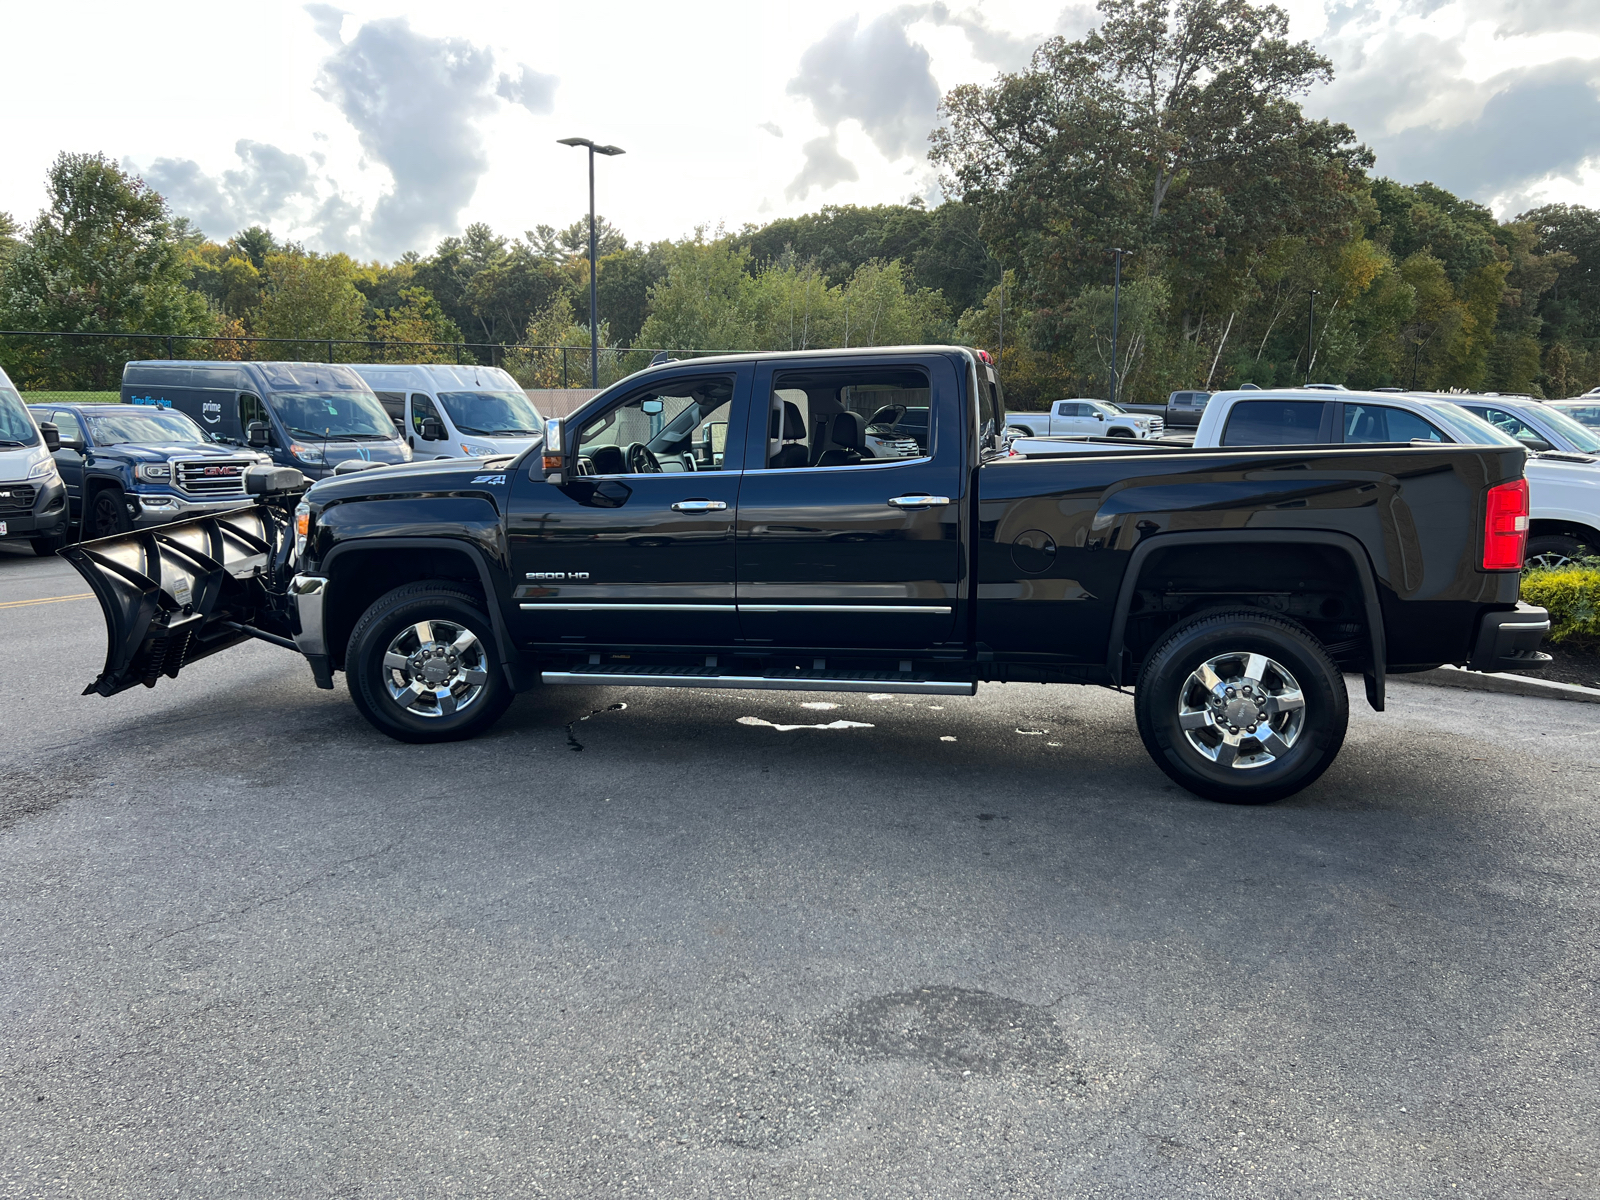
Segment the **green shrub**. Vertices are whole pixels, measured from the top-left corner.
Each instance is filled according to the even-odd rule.
[[[1552,624],[1551,641],[1560,642],[1572,639],[1582,642],[1600,641],[1600,566],[1571,565],[1556,568],[1528,570],[1522,577],[1521,599],[1549,610]]]

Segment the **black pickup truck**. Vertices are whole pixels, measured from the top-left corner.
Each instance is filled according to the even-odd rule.
[[[950,346],[725,356],[656,366],[612,386],[518,457],[387,466],[307,483],[291,469],[258,467],[248,477],[256,506],[63,550],[102,599],[111,636],[105,672],[86,690],[111,695],[254,636],[299,650],[323,689],[343,670],[356,705],[379,730],[408,742],[468,738],[494,723],[517,692],[543,684],[973,694],[981,681],[1133,686],[1138,730],[1158,766],[1191,791],[1220,801],[1262,803],[1306,787],[1338,753],[1348,718],[1345,672],[1364,674],[1369,704],[1382,710],[1386,675],[1452,663],[1483,670],[1538,664],[1547,615],[1517,602],[1527,508],[1522,449],[1504,446],[1281,447],[1198,451],[1180,446],[1085,442],[1054,457],[1009,458],[1000,450],[1001,395],[992,369],[978,353]],[[929,410],[928,443],[898,457],[873,457],[865,419],[891,403]]]

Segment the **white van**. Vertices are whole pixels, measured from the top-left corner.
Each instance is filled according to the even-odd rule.
[[[349,364],[377,396],[418,459],[467,458],[519,453],[543,437],[543,418],[510,373],[493,367],[422,364]]]
[[[60,445],[55,424],[38,425],[5,372],[0,369],[0,542],[28,540],[38,556],[52,555],[66,542],[69,520],[66,488],[52,455]]]

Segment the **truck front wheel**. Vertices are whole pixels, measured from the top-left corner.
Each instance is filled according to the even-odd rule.
[[[422,743],[467,739],[484,731],[505,712],[513,696],[498,658],[491,624],[478,599],[460,589],[437,583],[417,583],[393,590],[374,603],[356,624],[348,644],[345,665],[349,689],[356,706],[378,730],[398,740]]]
[[[1175,627],[1146,660],[1136,687],[1135,708],[1140,737],[1157,764],[1174,781],[1203,798],[1234,804],[1260,804],[1275,801],[1307,787],[1329,766],[1342,746],[1348,719],[1348,699],[1342,675],[1316,639],[1296,622],[1255,609],[1205,613]]]

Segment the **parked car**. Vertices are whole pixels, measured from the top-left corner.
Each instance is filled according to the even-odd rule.
[[[248,468],[271,460],[264,454],[218,444],[183,412],[109,404],[42,404],[29,407],[36,418],[53,423],[58,428],[58,447],[53,457],[66,486],[72,521],[82,537],[95,538],[249,505],[244,476]]]
[[[367,384],[351,369],[343,365],[291,362],[236,362],[153,360],[126,363],[120,393],[123,404],[174,409],[192,418],[207,432],[234,446],[259,448],[278,464],[295,468],[314,478],[332,474],[338,463],[351,459],[387,464],[411,461],[412,454]]]
[[[882,407],[868,417],[865,429],[866,446],[872,458],[905,458],[919,456],[927,450],[929,431],[929,410],[925,407],[909,407],[898,403]]]
[[[1182,390],[1170,393],[1166,407],[1165,420],[1167,427],[1192,427],[1197,426],[1212,392],[1206,391]]]
[[[1495,427],[1463,406],[1481,398],[1451,395],[1345,392],[1334,394],[1291,388],[1287,390],[1220,393],[1212,399],[1196,436],[1196,447],[1298,444],[1449,443],[1527,447],[1510,433]],[[1527,557],[1532,564],[1555,565],[1600,547],[1600,462],[1590,455],[1560,451],[1532,454],[1524,470],[1532,494]],[[1542,426],[1553,429],[1552,414]]]
[[[431,364],[353,364],[349,367],[370,387],[417,458],[479,458],[523,451],[541,439],[544,419],[512,376],[501,368]]]
[[[57,430],[47,421],[41,425],[23,404],[17,390],[4,371],[0,369],[0,542],[28,541],[37,555],[51,555],[65,543],[69,520],[66,489],[51,454],[56,444]]]
[[[1004,417],[1007,429],[1016,430],[1019,436],[1088,436],[1156,440],[1165,433],[1165,420],[1161,416],[1144,413],[1131,413],[1116,404],[1092,399],[1079,398],[1057,401],[1045,412],[1007,412]]]
[[[1592,429],[1600,428],[1600,393],[1591,399],[1580,398],[1547,402],[1548,407],[1562,413],[1583,425]]]
[[[1344,671],[1364,673],[1369,704],[1383,708],[1386,673],[1457,662],[1482,671],[1536,665],[1548,614],[1518,603],[1527,496],[1518,444],[1191,449],[1162,444],[1078,443],[1048,459],[999,455],[1000,391],[992,368],[969,350],[944,346],[719,356],[649,368],[607,389],[566,420],[550,422],[541,448],[490,460],[415,463],[306,485],[294,473],[260,470],[250,484],[267,497],[254,508],[176,526],[163,541],[127,535],[63,552],[93,584],[117,635],[93,690],[109,696],[250,636],[295,643],[324,689],[344,670],[355,705],[383,733],[422,743],[473,736],[495,723],[515,692],[538,684],[972,694],[981,680],[1134,685],[1136,727],[1159,768],[1195,793],[1230,802],[1264,803],[1303,788],[1334,760],[1347,724]],[[884,461],[860,455],[861,419],[839,397],[875,387],[920,393],[932,419],[926,456]],[[180,547],[207,538],[223,557],[219,586],[188,606],[148,603],[127,582],[167,595],[198,577]],[[829,449],[812,454],[812,424],[827,421]],[[725,430],[720,458],[703,433],[709,426]]]

